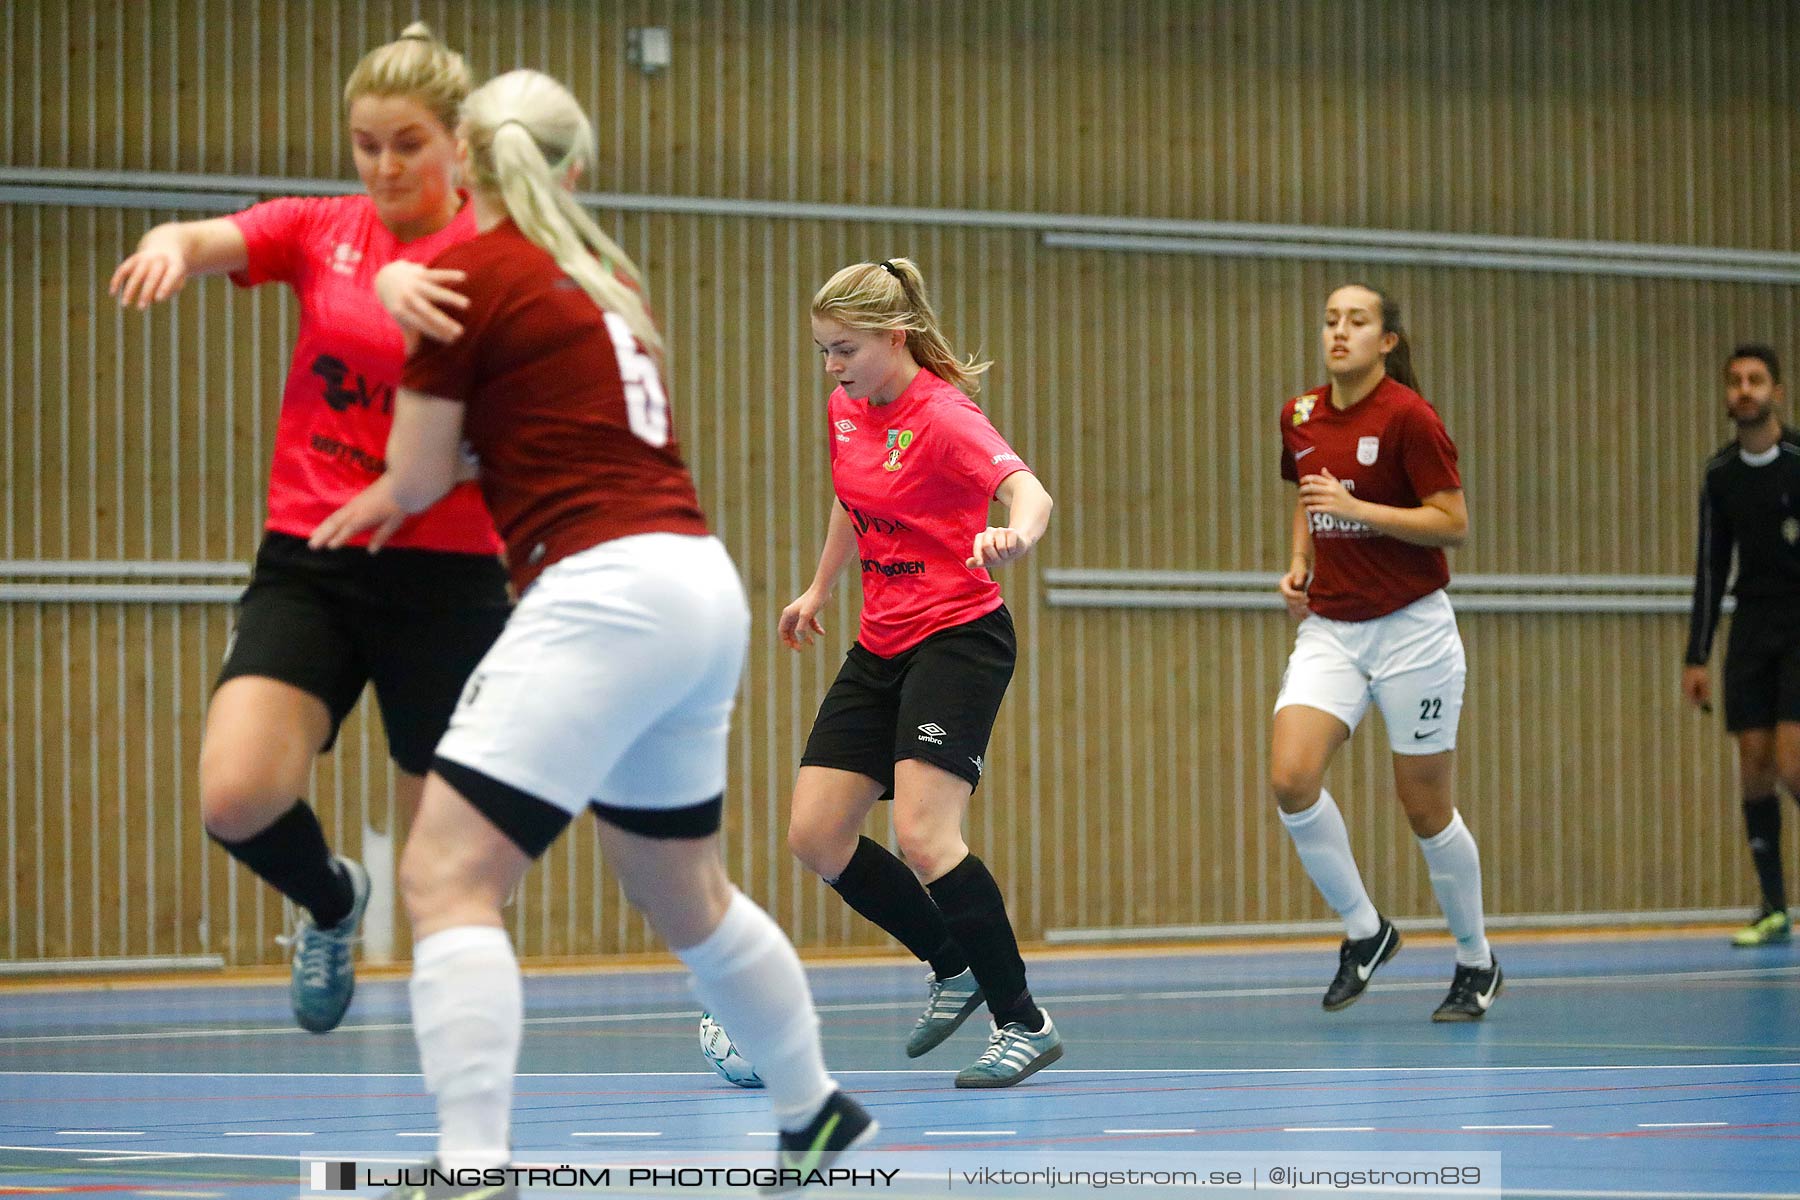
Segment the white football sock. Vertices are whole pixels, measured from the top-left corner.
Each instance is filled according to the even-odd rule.
[[[516,957],[503,929],[485,926],[463,926],[434,933],[415,945],[410,991],[414,1028],[426,1085],[436,1100],[439,1123],[438,1161],[446,1168],[467,1169],[506,1165],[510,1159],[510,1111],[522,1031],[522,982]]]
[[[1456,959],[1458,964],[1486,969],[1492,965],[1491,951],[1484,930],[1480,864],[1478,847],[1459,812],[1454,812],[1449,825],[1433,837],[1417,839],[1428,866],[1432,888],[1457,944]]]
[[[676,952],[693,974],[693,990],[765,1083],[778,1125],[786,1131],[804,1128],[836,1088],[823,1063],[818,1019],[800,960],[787,936],[759,906],[737,891],[717,928],[699,944]]]
[[[1296,815],[1280,810],[1280,818],[1294,844],[1305,869],[1328,904],[1344,920],[1347,937],[1355,941],[1373,936],[1380,930],[1380,917],[1367,894],[1355,861],[1341,813],[1328,791],[1321,789],[1318,802]]]

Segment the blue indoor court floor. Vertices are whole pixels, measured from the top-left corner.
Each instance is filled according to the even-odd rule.
[[[1498,1162],[1506,1197],[1800,1199],[1800,947],[1733,950],[1719,931],[1572,937],[1506,936],[1496,942],[1508,985],[1484,1023],[1431,1024],[1452,968],[1448,940],[1414,936],[1354,1008],[1326,1015],[1317,1000],[1337,958],[1331,945],[1043,954],[1032,958],[1032,988],[1066,1036],[1065,1060],[1008,1092],[955,1091],[950,1076],[979,1054],[985,1029],[975,1020],[926,1060],[906,1060],[900,1047],[923,999],[923,967],[883,960],[810,967],[831,1069],[881,1120],[880,1147],[907,1163],[1044,1163],[1064,1169],[1137,1162],[1205,1171],[1209,1164],[1345,1164]],[[195,1200],[305,1196],[302,1161],[417,1162],[430,1156],[434,1122],[408,1027],[404,979],[365,980],[344,1027],[322,1038],[293,1028],[282,984],[31,987],[0,990],[0,1195],[101,1191]],[[727,1085],[698,1056],[695,1004],[676,971],[607,970],[531,975],[513,1138],[521,1162],[699,1162],[708,1152],[762,1164],[773,1156],[772,1125],[762,1094]],[[1455,1191],[1347,1191],[1327,1186],[1318,1194],[1451,1195]]]

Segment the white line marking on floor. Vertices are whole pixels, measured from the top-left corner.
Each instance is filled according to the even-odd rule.
[[[184,1029],[124,1033],[0,1036],[0,1044],[227,1038],[303,1035],[307,1032],[291,1024],[249,1028],[215,1029]],[[1689,972],[1623,974],[1516,980],[1509,983],[1511,987],[1610,986],[1632,982],[1706,981],[1754,976],[1766,978],[1800,975],[1800,967],[1763,967]],[[1311,995],[1318,990],[1314,984],[1278,987],[1191,989],[1150,992],[1116,992],[1058,996],[1059,1004],[1115,1003],[1122,1001],[1178,1001],[1243,999]],[[606,1024],[652,1020],[697,1021],[700,1010],[662,1010],[645,1012],[532,1017],[524,1019],[526,1027],[580,1024]],[[916,1009],[917,1000],[889,1001],[817,1005],[820,1014],[902,1011]],[[339,1025],[337,1034],[411,1032],[411,1022]],[[1384,984],[1384,991],[1431,991],[1443,988],[1438,982],[1398,980]]]
[[[961,1137],[1016,1136],[1017,1130],[951,1130],[949,1131],[924,1131],[924,1136],[931,1137]]]
[[[777,1131],[750,1131],[744,1135],[748,1137],[766,1137],[771,1138],[780,1136]]]
[[[609,1137],[630,1138],[645,1138],[662,1136],[661,1131],[578,1131],[570,1133],[571,1137],[605,1138]]]
[[[1374,1132],[1376,1127],[1361,1126],[1341,1127],[1285,1127],[1283,1132],[1302,1133],[1351,1132]]]
[[[144,1131],[98,1130],[59,1130],[55,1132],[57,1136],[90,1137],[129,1137],[144,1136]]]
[[[1052,1068],[1058,1076],[1087,1075],[1118,1076],[1351,1075],[1461,1073],[1519,1073],[1744,1070],[1800,1070],[1800,1061],[1747,1062],[1524,1065],[1467,1064],[1447,1066],[1400,1065],[1363,1067],[1069,1068]],[[222,1072],[0,1071],[0,1077],[191,1078],[230,1079],[423,1079],[418,1073],[353,1072]],[[518,1074],[518,1079],[548,1079],[717,1078],[716,1071],[532,1072]],[[878,1069],[838,1071],[849,1076],[942,1076],[942,1069]]]
[[[1109,1128],[1102,1131],[1107,1134],[1191,1134],[1196,1133],[1198,1129],[1190,1128]]]
[[[400,1132],[393,1135],[400,1138],[430,1138],[434,1139],[440,1136],[438,1132]]]
[[[1721,1121],[1701,1121],[1694,1122],[1639,1123],[1638,1127],[1648,1129],[1684,1128],[1725,1127],[1730,1123]]]
[[[84,1157],[76,1160],[80,1162],[95,1163],[141,1162],[163,1158],[162,1154],[154,1152],[129,1152],[127,1153],[112,1154],[96,1157]]]
[[[315,1136],[315,1132],[303,1131],[226,1131],[221,1135],[227,1137],[287,1137],[302,1138]]]
[[[265,1161],[271,1162],[304,1163],[320,1160],[321,1156],[318,1152],[307,1154],[277,1154],[182,1150],[184,1151],[143,1151],[143,1157],[165,1160],[188,1160]],[[26,1146],[9,1144],[0,1146],[0,1151],[73,1155],[93,1152],[84,1148],[37,1145]],[[410,1166],[417,1166],[416,1159],[406,1158],[381,1157],[359,1151],[359,1157],[355,1160],[360,1164]]]
[[[1495,1124],[1491,1125],[1461,1125],[1462,1130],[1473,1131],[1539,1130],[1548,1130],[1555,1127],[1548,1124]]]

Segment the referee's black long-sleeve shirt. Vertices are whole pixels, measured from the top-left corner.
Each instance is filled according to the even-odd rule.
[[[1784,427],[1768,461],[1759,465],[1746,461],[1735,438],[1708,461],[1700,491],[1698,547],[1686,663],[1703,666],[1708,660],[1730,573],[1733,548],[1737,554],[1737,574],[1733,591],[1740,601],[1787,599],[1794,603],[1795,620],[1800,620],[1800,431]]]

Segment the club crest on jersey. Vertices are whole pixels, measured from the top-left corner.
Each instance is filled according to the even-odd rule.
[[[887,432],[887,442],[888,456],[883,465],[884,469],[891,472],[899,470],[902,466],[901,455],[914,441],[914,431],[890,429]]]
[[[1356,453],[1356,460],[1360,465],[1368,466],[1376,463],[1379,451],[1379,438],[1375,436],[1364,436],[1359,438]]]
[[[331,269],[340,274],[348,276],[355,274],[356,266],[363,257],[362,253],[349,243],[340,242],[334,248],[331,264]]]
[[[1295,400],[1292,416],[1292,425],[1299,426],[1308,420],[1317,402],[1317,397],[1309,394],[1300,397]]]

